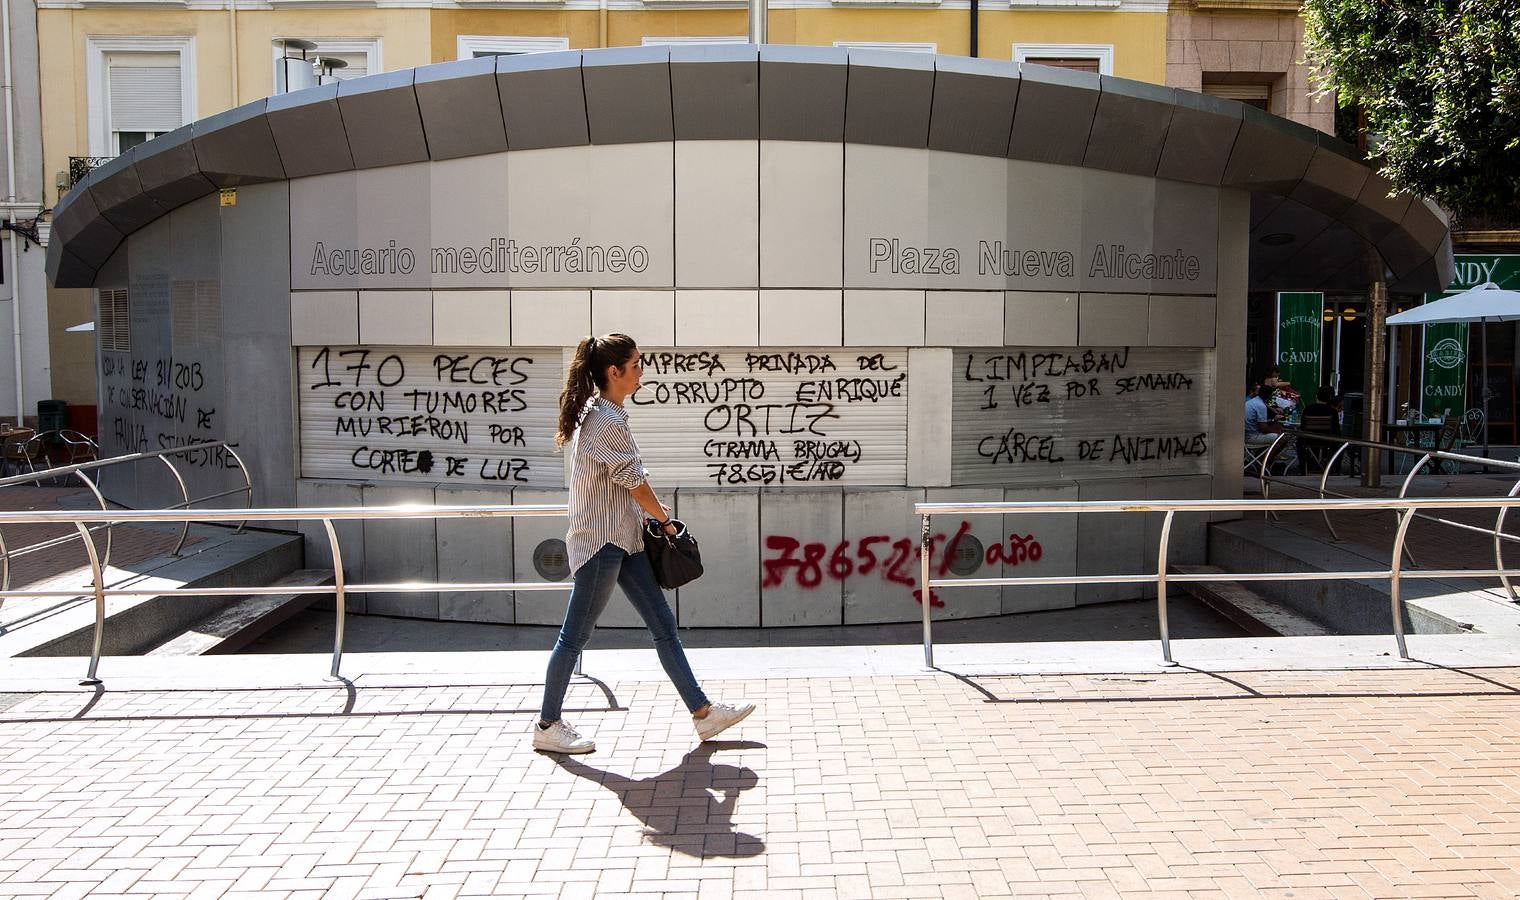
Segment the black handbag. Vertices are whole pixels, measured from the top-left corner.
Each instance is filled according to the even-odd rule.
[[[690,582],[704,574],[697,540],[690,533],[683,522],[674,519],[670,522],[678,528],[674,536],[666,534],[658,522],[649,517],[645,522],[643,538],[645,549],[657,582],[663,589],[673,590]]]

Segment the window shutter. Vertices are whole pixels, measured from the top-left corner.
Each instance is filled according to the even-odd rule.
[[[168,132],[183,124],[183,104],[181,94],[181,73],[178,54],[117,54],[108,59],[110,127],[114,131]]]
[[[128,291],[124,289],[103,289],[99,291],[96,327],[99,336],[100,346],[103,351],[129,351],[130,315]]]
[[[1100,60],[1096,58],[1084,57],[1028,57],[1025,61],[1029,63],[1047,66],[1072,69],[1096,74],[1100,74]]]

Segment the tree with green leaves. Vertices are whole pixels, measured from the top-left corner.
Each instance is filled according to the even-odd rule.
[[[1360,106],[1365,112],[1367,130],[1381,137],[1379,170],[1402,189],[1432,198],[1462,216],[1520,220],[1520,3],[1515,0],[1303,0],[1306,54],[1322,89],[1335,90],[1340,106]]]

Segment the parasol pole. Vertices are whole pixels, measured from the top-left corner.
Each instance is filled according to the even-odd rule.
[[[1484,449],[1483,455],[1486,460],[1490,456],[1489,415],[1489,390],[1487,366],[1486,318],[1480,320],[1480,339],[1482,343],[1482,376],[1480,380],[1481,399],[1483,415]],[[1485,465],[1484,472],[1488,470]]]

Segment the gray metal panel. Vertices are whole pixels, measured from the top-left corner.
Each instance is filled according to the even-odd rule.
[[[135,167],[144,190],[166,210],[171,210],[214,191],[216,187],[201,171],[193,143],[194,123],[170,132],[136,148]]]
[[[284,179],[286,175],[265,116],[266,99],[260,99],[206,118],[193,124],[192,138],[195,155],[202,173],[217,187],[230,187],[258,182]]]
[[[1303,204],[1290,200],[1285,200],[1275,206],[1271,213],[1251,231],[1250,263],[1254,271],[1271,272],[1295,256],[1321,233],[1335,224],[1331,218]],[[1285,244],[1262,239],[1274,235],[1291,235],[1294,240]]]
[[[1310,159],[1318,146],[1318,132],[1241,103],[1242,123],[1223,176],[1223,183],[1228,186],[1240,186],[1286,194],[1294,188],[1307,170]]]
[[[1383,257],[1388,267],[1401,280],[1407,279],[1423,264],[1431,261],[1434,251],[1421,246],[1415,237],[1401,227],[1395,227],[1387,233],[1377,245],[1377,250]]]
[[[133,164],[138,148],[134,147],[94,170],[89,189],[101,213],[124,234],[128,234],[164,214],[165,210],[143,191],[141,183]]]
[[[1400,224],[1400,229],[1408,232],[1412,240],[1427,252],[1435,253],[1449,233],[1449,220],[1445,212],[1434,202],[1423,198],[1415,198],[1410,204],[1408,210]]]
[[[589,144],[580,51],[496,56],[496,73],[500,102],[510,149],[521,150]]]
[[[508,148],[495,74],[496,62],[494,55],[422,67],[416,70],[415,91],[429,153],[434,160],[502,152]]]
[[[424,161],[429,157],[413,82],[415,70],[407,69],[339,82],[338,101],[355,168],[370,168]]]
[[[1432,292],[1427,285],[1438,283],[1448,283],[1450,282],[1439,282],[1439,273],[1436,258],[1430,258],[1411,269],[1403,276],[1388,286],[1390,292],[1415,294]]]
[[[1210,96],[1175,89],[1172,118],[1165,137],[1156,172],[1156,177],[1212,185],[1220,184],[1242,121],[1242,105]]]
[[[1364,165],[1340,153],[1337,148],[1322,144],[1316,150],[1302,179],[1290,194],[1291,198],[1333,216],[1339,216],[1356,200],[1371,171]]]
[[[293,178],[354,169],[354,164],[337,100],[338,84],[333,83],[304,90],[270,96],[265,115],[288,177]]]
[[[1017,64],[1010,61],[955,57],[937,57],[928,144],[931,149],[1006,158],[1014,111],[1020,83]]]
[[[674,133],[676,140],[750,140],[759,137],[759,51],[756,45],[695,44],[670,46],[670,72]]]
[[[590,141],[594,144],[608,144],[670,141],[674,137],[671,103],[671,86],[668,48],[664,46],[592,49],[583,53],[582,70]]]
[[[1398,227],[1409,209],[1411,198],[1408,194],[1389,195],[1394,189],[1391,181],[1373,171],[1369,176],[1357,198],[1356,203],[1348,208],[1342,218],[1356,231],[1371,242],[1376,243],[1380,242]]]
[[[927,147],[931,104],[934,96],[935,60],[932,55],[869,49],[849,49],[847,91],[845,111],[845,141],[851,143],[921,148]]]
[[[1155,176],[1175,105],[1175,89],[1101,75],[1102,91],[1098,100],[1084,159],[1084,166],[1138,175]]]
[[[845,50],[834,48],[765,45],[760,48],[760,137],[765,140],[837,142],[843,139],[844,131],[848,57]]]
[[[1297,253],[1273,270],[1269,270],[1259,267],[1255,260],[1255,250],[1259,246],[1253,233],[1250,284],[1253,289],[1311,290],[1326,286],[1329,276],[1350,266],[1364,262],[1370,250],[1366,242],[1353,232],[1342,226],[1326,229],[1303,245]]]
[[[289,185],[279,183],[254,186],[240,190],[238,206],[219,210],[222,250],[220,261],[222,345],[224,373],[223,398],[226,405],[222,437],[239,442],[239,453],[249,468],[255,488],[254,505],[279,507],[296,502],[295,469],[291,462],[296,458],[293,401],[289,275]]]
[[[1008,154],[1011,158],[1066,165],[1082,165],[1101,88],[1100,75],[1026,63],[1020,66],[1021,84],[1011,132]]]
[[[48,275],[53,286],[57,288],[85,288],[93,286],[98,268],[86,264],[76,256],[63,248],[62,242],[55,240],[49,244]],[[56,261],[54,261],[54,247],[58,247]]]
[[[68,195],[69,202],[55,209],[51,240],[62,242],[66,250],[88,266],[99,269],[124,238],[123,234],[101,215],[91,190],[95,176],[93,172]]]

